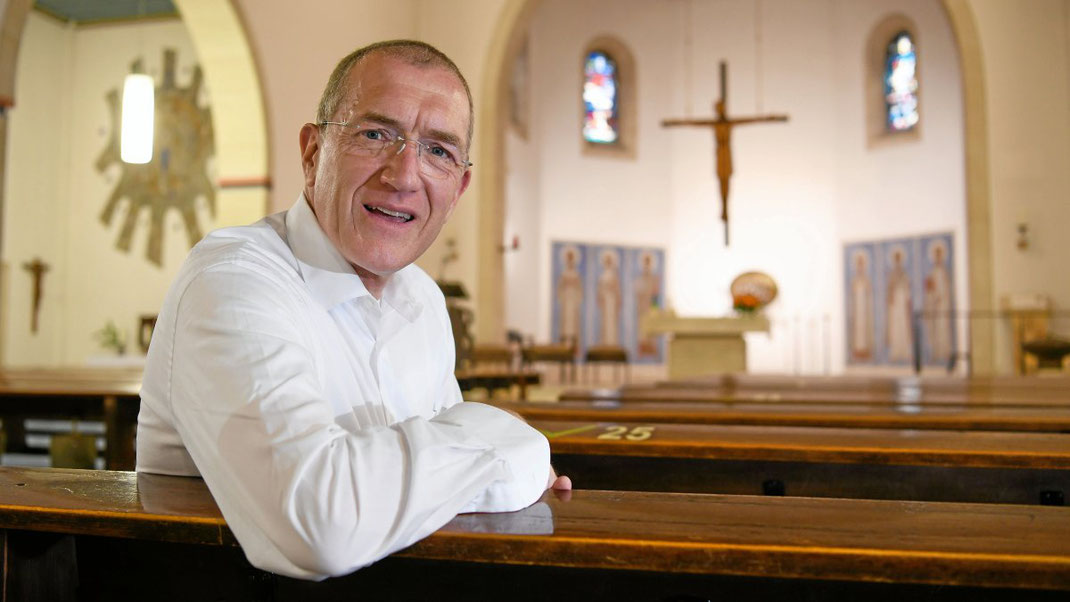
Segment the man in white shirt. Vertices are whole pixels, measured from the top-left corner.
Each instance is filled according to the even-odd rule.
[[[293,577],[317,579],[351,572],[429,535],[461,511],[516,511],[536,501],[547,487],[571,488],[567,478],[553,475],[546,438],[517,418],[492,406],[463,401],[454,374],[454,346],[444,300],[434,281],[412,263],[435,239],[471,179],[468,158],[473,119],[471,95],[461,74],[447,57],[424,43],[394,40],[360,49],[339,62],[324,91],[315,124],[305,124],[299,133],[305,189],[291,209],[251,225],[214,231],[191,251],[161,309],[146,366],[138,431],[137,471],[203,477],[252,565]]]

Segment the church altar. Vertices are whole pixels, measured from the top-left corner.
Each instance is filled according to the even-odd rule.
[[[761,314],[735,317],[680,317],[671,311],[655,311],[647,314],[641,324],[641,331],[650,334],[669,334],[668,351],[668,379],[679,379],[717,373],[746,371],[746,344],[742,334],[746,332],[770,332],[769,320]]]

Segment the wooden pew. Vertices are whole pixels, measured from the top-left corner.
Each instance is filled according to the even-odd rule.
[[[858,500],[595,491],[545,495],[540,502],[518,513],[459,516],[437,533],[390,558],[348,576],[317,583],[298,581],[258,571],[248,565],[203,483],[197,479],[99,471],[4,468],[0,470],[0,527],[3,531],[3,592],[5,600],[219,599],[232,600],[333,600],[345,598],[412,600],[680,599],[979,600],[1058,600],[1070,593],[1070,508]]]
[[[1070,434],[1009,433],[917,430],[622,423],[530,420],[550,441],[555,468],[586,488],[699,493],[719,493],[1026,504],[1063,505],[1070,488]]]
[[[99,420],[104,421],[106,441],[105,466],[111,469],[134,467],[134,436],[139,408],[140,373],[128,370],[105,371],[73,370],[44,370],[0,371],[0,415],[9,451],[25,451],[25,434],[24,421],[27,417]]]
[[[915,404],[889,405],[813,404],[781,404],[769,402],[690,402],[682,401],[632,402],[607,399],[525,403],[494,401],[495,405],[516,412],[527,419],[682,424],[721,424],[863,428],[920,429],[1070,433],[1070,408],[1035,408],[956,406],[923,406]]]
[[[914,376],[806,375],[727,373],[698,377],[657,382],[655,386],[666,388],[687,388],[761,391],[765,390],[868,391],[897,391],[907,389],[917,389],[930,392],[961,392],[965,391],[986,392],[996,391],[1006,393],[1047,391],[1065,393],[1070,391],[1070,377],[1028,377],[1014,376],[976,377]]]
[[[6,368],[0,371],[0,382],[11,382],[42,381],[52,383],[61,382],[104,382],[108,383],[125,382],[140,383],[144,368],[135,366],[125,367],[98,367],[72,366],[70,367],[44,368]]]
[[[41,368],[9,369],[0,371],[0,418],[8,452],[18,453],[41,452],[27,447],[25,421],[29,418],[100,421],[104,423],[106,443],[104,455],[105,467],[112,470],[131,470],[135,467],[134,446],[142,373],[141,368],[117,368],[105,369],[75,367],[50,369]],[[479,370],[458,371],[458,379],[463,387],[494,389],[519,385],[522,399],[528,386],[539,383],[540,374],[529,370]]]
[[[562,401],[585,400],[648,401],[703,401],[728,403],[831,404],[897,405],[912,404],[928,406],[948,406],[1070,408],[1070,394],[1052,393],[1031,394],[1027,392],[1016,394],[1005,394],[997,392],[957,392],[915,393],[904,394],[897,392],[839,390],[831,391],[796,390],[744,391],[732,391],[717,389],[689,388],[673,388],[650,386],[631,386],[618,389],[572,389],[564,391],[557,398]]]

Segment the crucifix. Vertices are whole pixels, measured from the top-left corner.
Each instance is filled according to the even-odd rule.
[[[31,321],[31,332],[35,334],[38,330],[38,317],[43,295],[43,276],[49,270],[50,266],[42,261],[39,257],[35,257],[33,261],[24,263],[22,267],[32,275],[34,282]]]
[[[722,205],[722,213],[721,218],[724,223],[725,246],[729,245],[728,207],[729,182],[733,171],[731,149],[730,145],[732,128],[739,125],[762,122],[787,122],[788,115],[762,115],[738,118],[728,118],[726,114],[726,63],[722,60],[719,65],[720,71],[720,98],[714,103],[715,117],[711,119],[666,119],[662,121],[662,127],[689,126],[712,127],[715,136],[716,171],[720,186]]]

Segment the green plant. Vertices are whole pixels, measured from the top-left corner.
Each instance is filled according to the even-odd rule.
[[[115,350],[119,355],[124,355],[127,343],[127,334],[123,331],[119,330],[113,321],[108,320],[104,327],[94,333],[94,337],[103,348]]]

